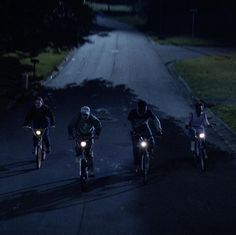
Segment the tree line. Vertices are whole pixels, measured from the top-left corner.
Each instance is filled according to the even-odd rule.
[[[201,36],[219,37],[226,38],[236,38],[236,33],[234,29],[236,22],[236,1],[234,0],[163,0],[143,0],[143,11],[145,11],[148,18],[148,26],[156,31],[160,34],[191,34],[193,26],[196,35]]]
[[[41,49],[49,46],[59,48],[76,46],[78,42],[88,31],[93,19],[93,15],[92,11],[88,6],[83,4],[83,0],[65,0],[67,1],[57,0],[1,0],[0,5],[0,51],[3,52],[18,50],[28,51],[32,54],[37,54]]]
[[[141,16],[147,18],[147,27],[152,30],[157,32],[160,35],[166,35],[187,34],[192,35],[194,29],[195,36],[206,36],[211,37],[226,38],[234,40],[236,37],[236,33],[234,29],[236,22],[236,0],[94,0],[94,2],[99,2],[111,4],[128,4],[133,6]]]

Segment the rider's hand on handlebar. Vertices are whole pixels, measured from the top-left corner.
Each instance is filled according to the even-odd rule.
[[[32,126],[24,125],[23,128],[28,129],[32,128],[30,127]]]
[[[163,135],[162,131],[160,131],[156,133],[156,137],[161,137]]]
[[[70,136],[68,136],[68,140],[74,140],[75,138],[76,137]]]
[[[100,136],[96,135],[95,134],[94,139],[98,140],[100,138],[98,137]]]
[[[191,128],[190,127],[190,125],[186,124],[185,127],[187,129]]]
[[[215,124],[217,123],[210,123],[209,127],[211,127],[211,128],[217,125]]]
[[[55,125],[52,125],[51,128],[55,128]]]

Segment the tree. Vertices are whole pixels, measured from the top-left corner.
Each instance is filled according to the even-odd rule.
[[[69,46],[76,45],[78,38],[82,37],[89,29],[93,18],[92,10],[88,6],[84,5],[82,0],[67,0],[66,2],[55,0],[46,1],[48,0],[20,0],[22,1],[14,0],[3,0],[0,4],[0,23],[1,31],[0,46],[1,50],[25,50],[36,54],[40,49],[48,46],[49,45],[57,47]]]

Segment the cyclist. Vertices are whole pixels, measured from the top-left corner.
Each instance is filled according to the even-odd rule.
[[[70,122],[68,126],[68,129],[69,139],[86,139],[88,140],[88,144],[85,150],[85,156],[88,162],[89,170],[90,177],[94,177],[94,169],[93,156],[93,152],[92,148],[94,143],[94,138],[98,138],[100,134],[101,130],[101,123],[100,121],[95,115],[91,114],[90,108],[87,106],[83,106],[80,111]],[[80,156],[82,154],[82,150],[76,145],[75,149],[76,155],[76,156]]]
[[[137,135],[142,135],[142,137],[148,139],[149,141],[149,146],[148,151],[152,154],[155,143],[155,141],[153,135],[153,134],[149,125],[149,121],[152,120],[155,126],[158,135],[162,135],[162,129],[160,121],[154,113],[147,107],[147,103],[143,100],[138,100],[136,109],[131,110],[128,116],[128,120],[130,121],[132,129],[131,132],[132,141],[133,149],[133,154],[135,169],[136,172],[138,172],[140,168],[139,148],[138,147],[139,136]]]
[[[189,129],[190,144],[190,148],[193,153],[195,149],[195,137],[197,133],[201,132],[205,133],[205,128],[211,126],[211,125],[208,120],[206,113],[204,111],[204,105],[202,102],[198,101],[197,101],[195,105],[195,112],[192,112],[190,113],[188,122],[186,126],[187,129]],[[205,151],[205,156],[207,157],[206,153]]]
[[[30,126],[31,122],[34,129],[42,128],[42,129],[46,128],[45,133],[44,131],[43,139],[45,146],[46,153],[50,153],[51,151],[51,146],[49,134],[49,128],[51,127],[55,127],[55,119],[53,113],[49,108],[49,107],[45,105],[42,97],[36,97],[34,103],[34,104],[29,110],[25,118],[25,120],[23,126],[26,127]],[[33,147],[34,147],[32,152],[34,153],[36,145],[37,145],[37,139],[34,135],[33,138]]]

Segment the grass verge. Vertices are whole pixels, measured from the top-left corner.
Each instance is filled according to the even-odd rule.
[[[218,105],[214,107],[213,106],[212,111],[228,124],[236,133],[236,105]]]
[[[146,23],[146,18],[138,16],[139,15],[127,15],[123,16],[118,16],[112,17],[115,19],[122,22],[126,23],[135,27],[143,27]]]
[[[38,79],[46,79],[56,68],[57,70],[56,66],[60,64],[66,56],[68,54],[68,50],[66,50],[59,52],[55,52],[49,51],[43,52],[38,55],[37,58],[40,62],[36,66],[36,75]],[[31,61],[30,63],[30,58],[26,58],[21,60],[21,63],[23,66],[28,65],[32,65]]]
[[[17,52],[0,55],[0,83],[4,84],[10,82],[10,81],[15,82],[21,77],[21,73],[25,72],[28,73],[32,78],[33,65],[30,60],[29,54],[21,52]],[[45,79],[55,70],[57,65],[61,63],[67,54],[69,50],[65,50],[60,52],[54,52],[50,49],[47,49],[38,55],[37,58],[39,62],[36,66],[36,78],[40,80],[41,79]]]
[[[221,44],[213,40],[209,39],[194,37],[194,38],[190,36],[182,36],[164,37],[164,38],[162,37],[160,38],[156,36],[152,36],[154,40],[161,44],[162,45],[175,45],[179,46],[183,45],[188,46],[221,46]]]
[[[191,88],[197,97],[204,100],[208,103],[214,104],[212,111],[216,113],[220,117],[236,132],[236,117],[235,119],[236,111],[236,54],[231,54],[233,55],[204,57],[198,58],[182,61],[177,62],[175,66],[178,73],[184,78]]]
[[[116,12],[129,13],[133,10],[131,6],[127,5],[115,4],[116,5],[112,4],[95,3],[87,3],[93,10],[93,11],[97,12],[101,11],[106,12],[112,11],[110,12]]]

